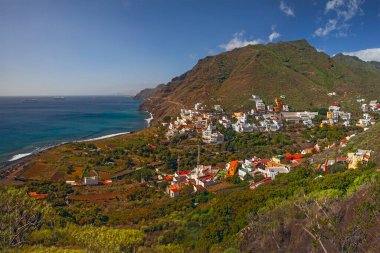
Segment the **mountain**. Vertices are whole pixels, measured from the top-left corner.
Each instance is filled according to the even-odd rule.
[[[286,42],[272,43],[265,45],[251,45],[202,59],[189,71],[173,79],[168,84],[162,84],[153,89],[144,90],[136,96],[143,99],[142,109],[152,112],[155,118],[160,118],[166,115],[176,116],[181,107],[190,108],[197,102],[201,102],[209,106],[220,104],[228,111],[247,109],[252,108],[253,102],[249,100],[252,94],[258,95],[263,98],[265,102],[272,102],[275,97],[282,95],[286,95],[286,102],[295,110],[304,110],[319,107],[327,107],[331,102],[338,101],[348,110],[358,111],[359,107],[356,102],[357,97],[369,99],[375,99],[380,92],[380,69],[378,63],[362,61],[358,58],[339,54],[333,57],[318,51],[305,40],[298,40]],[[328,97],[327,93],[335,91],[338,96]]]

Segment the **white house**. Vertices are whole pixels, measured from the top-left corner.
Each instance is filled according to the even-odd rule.
[[[276,178],[274,177],[280,173],[289,173],[290,171],[290,169],[288,167],[284,166],[282,167],[270,167],[266,168],[265,172],[266,176],[271,178],[274,179]]]
[[[332,105],[331,106],[330,105],[328,109],[330,110],[328,111],[340,111],[340,106],[336,105]]]
[[[203,104],[198,102],[198,103],[195,104],[194,109],[197,111],[203,109]]]
[[[210,124],[209,124],[206,129],[205,128],[202,132],[202,140],[204,141],[202,142],[215,144],[216,143],[220,143],[224,141],[224,135],[217,131],[215,127]]]
[[[179,188],[171,185],[169,185],[166,190],[167,194],[172,198],[178,197],[180,195],[179,192]]]
[[[86,185],[97,185],[99,183],[99,179],[98,176],[92,176],[90,177],[85,177],[83,178],[85,186]]]
[[[369,105],[367,104],[362,104],[361,106],[362,112],[368,112],[369,110]]]
[[[223,112],[223,107],[222,109],[221,105],[214,105],[214,110],[218,112]]]

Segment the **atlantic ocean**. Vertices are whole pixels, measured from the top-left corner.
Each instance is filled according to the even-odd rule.
[[[0,163],[20,158],[29,154],[35,153],[56,145],[67,142],[103,138],[123,133],[127,133],[142,129],[148,126],[150,117],[149,113],[139,111],[140,101],[136,100],[131,97],[119,96],[76,96],[74,97],[0,97]]]

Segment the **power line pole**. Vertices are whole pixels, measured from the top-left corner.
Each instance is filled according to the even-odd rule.
[[[177,162],[177,171],[179,174],[180,168],[180,156],[178,153]]]
[[[198,151],[197,162],[197,166],[201,165],[200,164],[200,144],[198,144]]]
[[[196,173],[197,171],[197,177],[199,177],[200,163],[200,144],[198,144],[198,149],[197,164],[197,168]]]

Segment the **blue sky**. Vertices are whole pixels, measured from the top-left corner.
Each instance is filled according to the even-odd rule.
[[[250,44],[306,39],[318,49],[331,55],[341,52],[357,56],[365,60],[380,60],[380,1],[375,0],[202,0],[0,0],[0,95],[93,95],[130,94],[146,87],[153,87],[160,83],[164,83],[188,70],[201,58]]]

